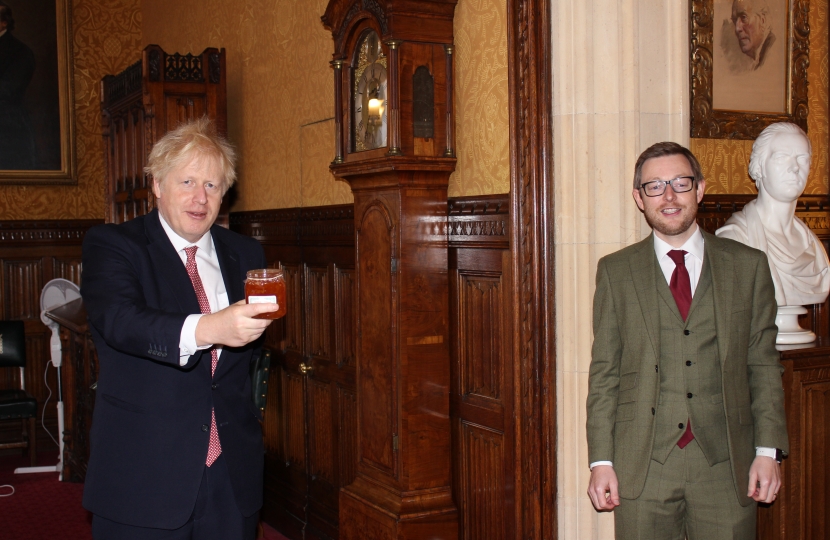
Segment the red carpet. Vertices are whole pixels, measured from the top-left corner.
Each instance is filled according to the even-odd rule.
[[[10,484],[14,486],[14,494],[7,497],[0,497],[0,521],[3,525],[0,535],[4,540],[50,540],[59,538],[69,540],[89,540],[91,536],[90,514],[81,505],[83,485],[58,481],[58,473],[14,474],[14,468],[29,466],[28,459],[16,456],[0,456],[0,485]],[[38,454],[38,466],[57,464],[57,451],[53,454]],[[1,488],[0,496],[11,492],[10,488]]]
[[[0,497],[0,539],[5,540],[91,540],[91,516],[81,505],[83,485],[58,481],[58,473],[14,474],[14,468],[29,466],[28,458],[13,456],[0,456],[0,485],[10,484],[14,486],[14,494],[7,497]],[[264,523],[262,540],[289,540]],[[38,454],[38,465],[57,464],[57,454]],[[8,487],[0,488],[0,495],[8,494],[12,491]]]

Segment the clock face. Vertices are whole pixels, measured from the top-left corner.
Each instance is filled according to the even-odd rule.
[[[355,84],[353,90],[353,130],[354,152],[362,151],[385,147],[387,143],[387,79],[386,58],[383,53],[377,34],[371,30],[364,38],[361,43],[355,69]]]

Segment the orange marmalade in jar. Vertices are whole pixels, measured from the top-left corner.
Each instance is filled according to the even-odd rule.
[[[245,282],[245,287],[246,301],[248,304],[259,303],[275,303],[279,305],[277,311],[263,313],[253,317],[259,319],[277,319],[283,317],[286,313],[286,288],[282,269],[276,269],[268,268],[266,269],[249,270]]]

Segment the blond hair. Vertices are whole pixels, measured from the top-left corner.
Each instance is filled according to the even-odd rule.
[[[209,156],[216,158],[219,163],[222,175],[223,189],[223,194],[233,185],[236,179],[235,165],[236,161],[236,153],[233,147],[225,138],[218,134],[212,121],[206,115],[200,118],[189,120],[166,134],[156,142],[151,151],[144,172],[153,177],[160,185],[173,170],[185,165],[196,157]]]

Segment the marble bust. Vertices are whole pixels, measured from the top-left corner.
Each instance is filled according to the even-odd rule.
[[[830,290],[830,265],[827,254],[818,238],[795,214],[797,200],[805,188],[811,161],[811,144],[805,133],[797,125],[789,123],[775,123],[765,128],[753,144],[749,166],[749,175],[756,182],[758,197],[746,204],[742,211],[734,213],[715,234],[721,237],[730,238],[764,251],[767,255],[775,287],[778,306],[799,306],[824,302]]]

